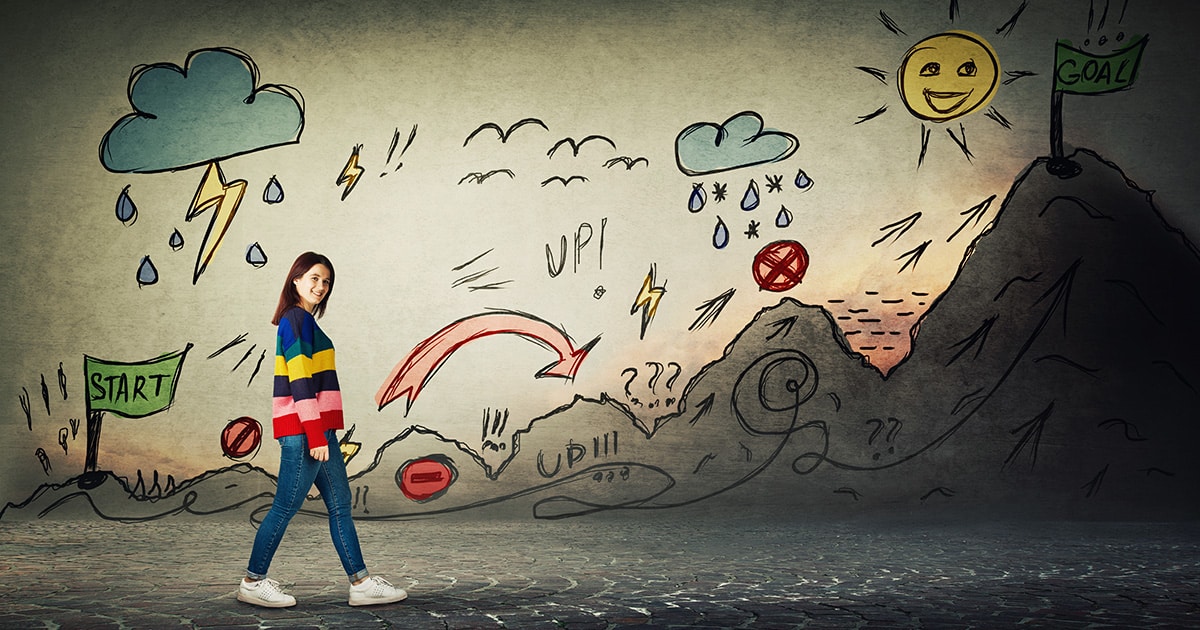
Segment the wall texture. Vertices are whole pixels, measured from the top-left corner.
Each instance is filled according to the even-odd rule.
[[[1194,3],[1090,0],[1051,3],[897,0],[882,2],[607,2],[191,3],[107,2],[3,8],[2,191],[3,285],[10,296],[0,369],[0,519],[95,517],[132,521],[178,515],[260,517],[271,499],[278,448],[271,438],[272,310],[292,259],[312,249],[334,261],[337,286],[321,324],[335,342],[347,416],[343,443],[359,518],[399,519],[451,513],[555,519],[615,510],[767,510],[803,518],[874,513],[1122,518],[1196,518],[1199,375],[1192,341],[1200,272],[1198,191],[1189,161],[1197,140]]]

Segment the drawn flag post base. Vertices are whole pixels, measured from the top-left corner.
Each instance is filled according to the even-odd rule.
[[[1070,179],[1082,173],[1082,167],[1079,163],[1074,161],[1067,157],[1059,156],[1049,158],[1046,164],[1046,169],[1048,173],[1062,179]]]

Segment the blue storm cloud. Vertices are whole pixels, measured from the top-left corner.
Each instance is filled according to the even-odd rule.
[[[266,148],[298,142],[304,123],[302,96],[289,86],[267,84],[257,87],[257,67],[245,53],[230,48],[213,48],[194,51],[188,55],[184,69],[168,62],[135,68],[129,82],[129,99],[134,111],[118,120],[102,139],[99,149],[101,162],[108,171],[150,173],[181,169]]]
[[[746,111],[735,115],[720,125],[713,123],[695,123],[681,131],[676,140],[676,157],[678,168],[684,173],[690,175],[702,175],[726,171],[754,165],[784,160],[795,152],[798,146],[797,137],[784,132],[764,129],[763,119],[756,112]]]

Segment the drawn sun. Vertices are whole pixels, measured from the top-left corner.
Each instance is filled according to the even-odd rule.
[[[925,123],[940,124],[955,121],[988,106],[1001,84],[1007,85],[1020,78],[1035,75],[1031,72],[1021,71],[1002,73],[999,59],[993,47],[985,38],[966,30],[948,30],[924,38],[911,46],[903,56],[896,73],[896,83],[901,101],[911,115],[922,121],[921,144],[918,167],[923,163],[932,129]],[[945,130],[969,161],[973,156],[968,148],[965,127],[960,121],[957,135],[951,127]],[[1022,2],[1016,13],[995,32],[1006,36],[1011,32],[1028,2]],[[889,31],[898,36],[908,35],[884,12],[880,11],[879,20]],[[1008,130],[1012,124],[992,106],[985,112],[988,117]],[[871,75],[886,85],[888,72],[875,68],[860,65],[858,69]],[[886,105],[869,114],[860,117],[854,124],[860,124],[878,117],[887,111]],[[958,14],[957,0],[951,0],[950,17],[953,22]]]
[[[993,49],[986,41],[971,33],[963,31],[954,31],[932,35],[911,47],[904,57],[897,74],[901,99],[910,112],[918,118],[935,122],[944,122],[964,116],[986,105],[994,95],[998,82],[1000,66]]]

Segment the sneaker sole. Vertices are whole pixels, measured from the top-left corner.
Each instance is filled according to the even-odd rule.
[[[266,608],[283,608],[295,606],[296,601],[288,602],[268,602],[243,596],[240,590],[237,594],[237,600],[249,604]]]
[[[365,600],[359,600],[357,601],[352,599],[347,603],[351,606],[357,606],[380,605],[399,602],[407,599],[407,592],[392,599],[387,599],[379,600],[375,599]]]

